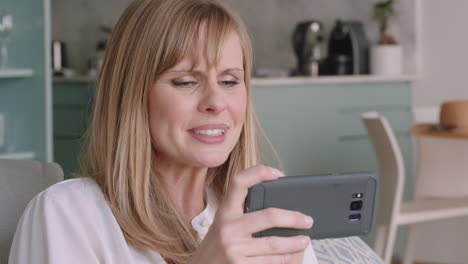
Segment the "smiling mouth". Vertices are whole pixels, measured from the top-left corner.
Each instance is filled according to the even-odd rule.
[[[211,136],[213,137],[223,135],[225,133],[225,129],[207,129],[205,130],[195,130],[194,132],[197,134],[199,134],[207,136]]]
[[[229,130],[229,126],[224,124],[205,124],[207,125],[203,125],[193,128],[188,131],[192,137],[193,137],[200,142],[206,144],[220,144],[224,142],[226,138],[228,130]]]

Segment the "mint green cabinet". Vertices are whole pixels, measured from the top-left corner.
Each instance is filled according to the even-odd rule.
[[[267,135],[277,150],[283,162],[285,172],[291,175],[368,170],[375,170],[377,165],[372,148],[360,119],[361,113],[368,111],[377,111],[387,117],[396,131],[406,159],[407,165],[411,163],[410,135],[406,131],[411,124],[410,103],[410,83],[406,82],[392,83],[303,85],[256,86],[253,90],[254,106],[259,119]]]
[[[411,137],[407,131],[412,122],[411,113],[411,82],[400,82],[344,84],[280,85],[257,86],[253,88],[254,105],[257,115],[266,134],[279,154],[286,175],[297,175],[365,171],[377,171],[377,161],[372,147],[360,118],[361,113],[368,111],[377,111],[388,119],[394,130],[401,148],[406,168],[405,199],[410,199],[412,192],[413,181],[412,176],[412,146]],[[404,228],[399,231],[396,248],[396,252],[402,252],[405,244]],[[373,233],[363,238],[370,244],[373,244]],[[267,148],[265,155],[272,156]]]
[[[9,71],[0,71],[0,112],[7,116],[5,127],[5,146],[0,148],[0,156],[5,157],[25,158],[21,153],[32,153],[26,157],[44,161],[52,161],[52,118],[50,68],[50,0],[1,0],[0,8],[6,8],[12,14],[13,28],[8,45],[9,59],[8,63]]]
[[[86,82],[58,82],[54,82],[53,91],[54,147],[54,152],[55,162],[59,163],[64,170],[65,177],[69,178],[73,176],[72,174],[78,171],[80,162],[79,160],[82,149],[82,138],[88,125],[88,114],[90,110],[92,100],[94,93],[94,84]]]

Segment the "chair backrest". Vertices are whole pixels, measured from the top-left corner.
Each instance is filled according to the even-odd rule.
[[[426,158],[427,155],[432,156],[432,153],[437,152],[437,149],[431,149],[431,147],[426,144],[421,144],[421,138],[424,142],[426,140],[421,137],[413,137],[413,149],[414,149],[412,158],[413,162],[413,197],[416,198],[423,196],[426,192],[427,188],[421,188],[421,186],[428,185],[424,182],[428,180],[428,175],[437,173],[437,179],[440,176],[439,171],[440,167],[438,163],[437,166],[427,166],[428,164],[432,165],[437,163],[427,163],[428,161],[431,162],[431,160]],[[422,106],[413,107],[412,110],[413,124],[427,123],[439,123],[440,105],[434,105],[432,106]],[[421,182],[419,178],[420,175],[425,175],[424,178],[425,181]],[[424,160],[423,164],[426,166],[421,167],[421,160]],[[432,171],[434,168],[438,170],[437,172]],[[435,181],[439,184],[440,184],[440,181]],[[427,190],[427,191],[432,192],[432,190]],[[423,149],[420,147],[423,146]]]
[[[21,216],[29,201],[33,198],[40,192],[53,184],[63,180],[63,172],[60,166],[54,163],[43,163],[35,161],[23,160],[14,160],[0,159],[0,264],[4,264],[8,263],[8,257],[17,224]]]
[[[377,156],[379,168],[379,195],[377,221],[377,225],[389,225],[395,218],[401,207],[402,198],[404,186],[404,165],[401,152],[398,143],[391,127],[386,119],[375,112],[366,112],[361,115],[362,120],[366,128]]]

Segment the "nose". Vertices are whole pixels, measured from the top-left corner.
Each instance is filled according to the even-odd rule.
[[[223,111],[227,108],[227,100],[226,95],[221,87],[218,85],[217,81],[210,81],[206,83],[199,105],[199,111],[206,113],[217,114]]]

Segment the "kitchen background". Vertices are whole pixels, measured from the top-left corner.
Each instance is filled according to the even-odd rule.
[[[267,133],[283,159],[286,171],[292,174],[317,173],[377,169],[372,150],[359,119],[359,113],[375,109],[388,117],[395,130],[404,155],[408,178],[405,197],[411,197],[413,156],[412,139],[406,130],[412,123],[412,110],[417,107],[435,106],[447,100],[468,98],[466,83],[468,64],[468,34],[466,30],[468,0],[397,0],[396,15],[390,22],[390,31],[404,48],[403,74],[386,78],[372,76],[342,77],[319,79],[308,78],[296,80],[284,79],[268,80],[254,79],[254,97],[257,113]],[[10,66],[16,69],[0,73],[0,112],[6,115],[5,143],[0,149],[0,156],[31,158],[46,161],[55,161],[62,165],[67,173],[76,168],[80,137],[86,126],[86,110],[93,93],[94,79],[86,76],[89,61],[97,56],[96,45],[108,35],[100,30],[100,26],[112,27],[123,10],[129,4],[130,0],[2,0],[0,6],[6,6],[13,15],[15,27],[9,42]],[[371,18],[371,9],[376,0],[297,0],[293,1],[275,0],[228,0],[229,4],[244,18],[254,40],[255,64],[256,68],[294,68],[296,61],[291,44],[291,34],[298,21],[316,19],[324,23],[327,37],[337,18],[362,21],[371,44],[377,40],[377,26]],[[468,229],[463,223],[454,220],[443,225],[442,232],[429,232],[418,240],[417,260],[464,263],[468,258],[465,248]],[[50,44],[53,39],[65,42],[69,67],[77,73],[74,78],[52,78]],[[405,242],[401,233],[397,245],[397,252],[401,252]],[[300,123],[301,129],[290,131]]]
[[[378,35],[377,24],[372,19],[372,8],[376,0],[296,0],[292,1],[278,0],[230,0],[225,1],[240,14],[249,29],[254,42],[255,67],[295,67],[296,61],[292,47],[291,38],[296,22],[313,19],[321,21],[325,26],[326,36],[328,36],[338,17],[344,20],[359,20],[363,22],[370,42],[376,44]],[[63,40],[69,48],[67,55],[69,55],[69,66],[83,73],[87,72],[88,59],[95,54],[97,45],[107,35],[100,30],[100,26],[111,27],[116,23],[119,16],[131,0],[113,0],[111,5],[107,0],[52,0],[52,36],[54,40]],[[390,30],[404,47],[404,73],[415,73],[415,27],[414,23],[415,1],[399,1],[396,7],[396,15],[390,24]]]
[[[424,71],[424,77],[414,81],[412,101],[414,106],[424,106],[437,105],[442,101],[468,97],[468,90],[464,88],[465,67],[468,60],[468,54],[463,52],[467,46],[468,40],[464,27],[466,20],[463,10],[468,3],[462,0],[400,0],[396,6],[396,16],[391,19],[389,30],[403,47],[403,72],[409,74],[417,74]],[[376,43],[378,34],[376,22],[371,19],[371,9],[376,0],[297,0],[293,1],[275,0],[227,0],[226,2],[241,14],[251,33],[254,43],[255,67],[294,67],[296,61],[291,44],[291,35],[296,23],[303,20],[316,19],[324,23],[327,37],[337,18],[348,20],[359,20],[363,22],[370,43]],[[131,0],[115,0],[111,2],[103,0],[51,0],[52,24],[52,39],[64,41],[68,48],[67,53],[69,66],[81,74],[87,73],[89,62],[95,54],[98,43],[108,35],[100,30],[100,26],[112,27],[116,23],[118,16]]]

